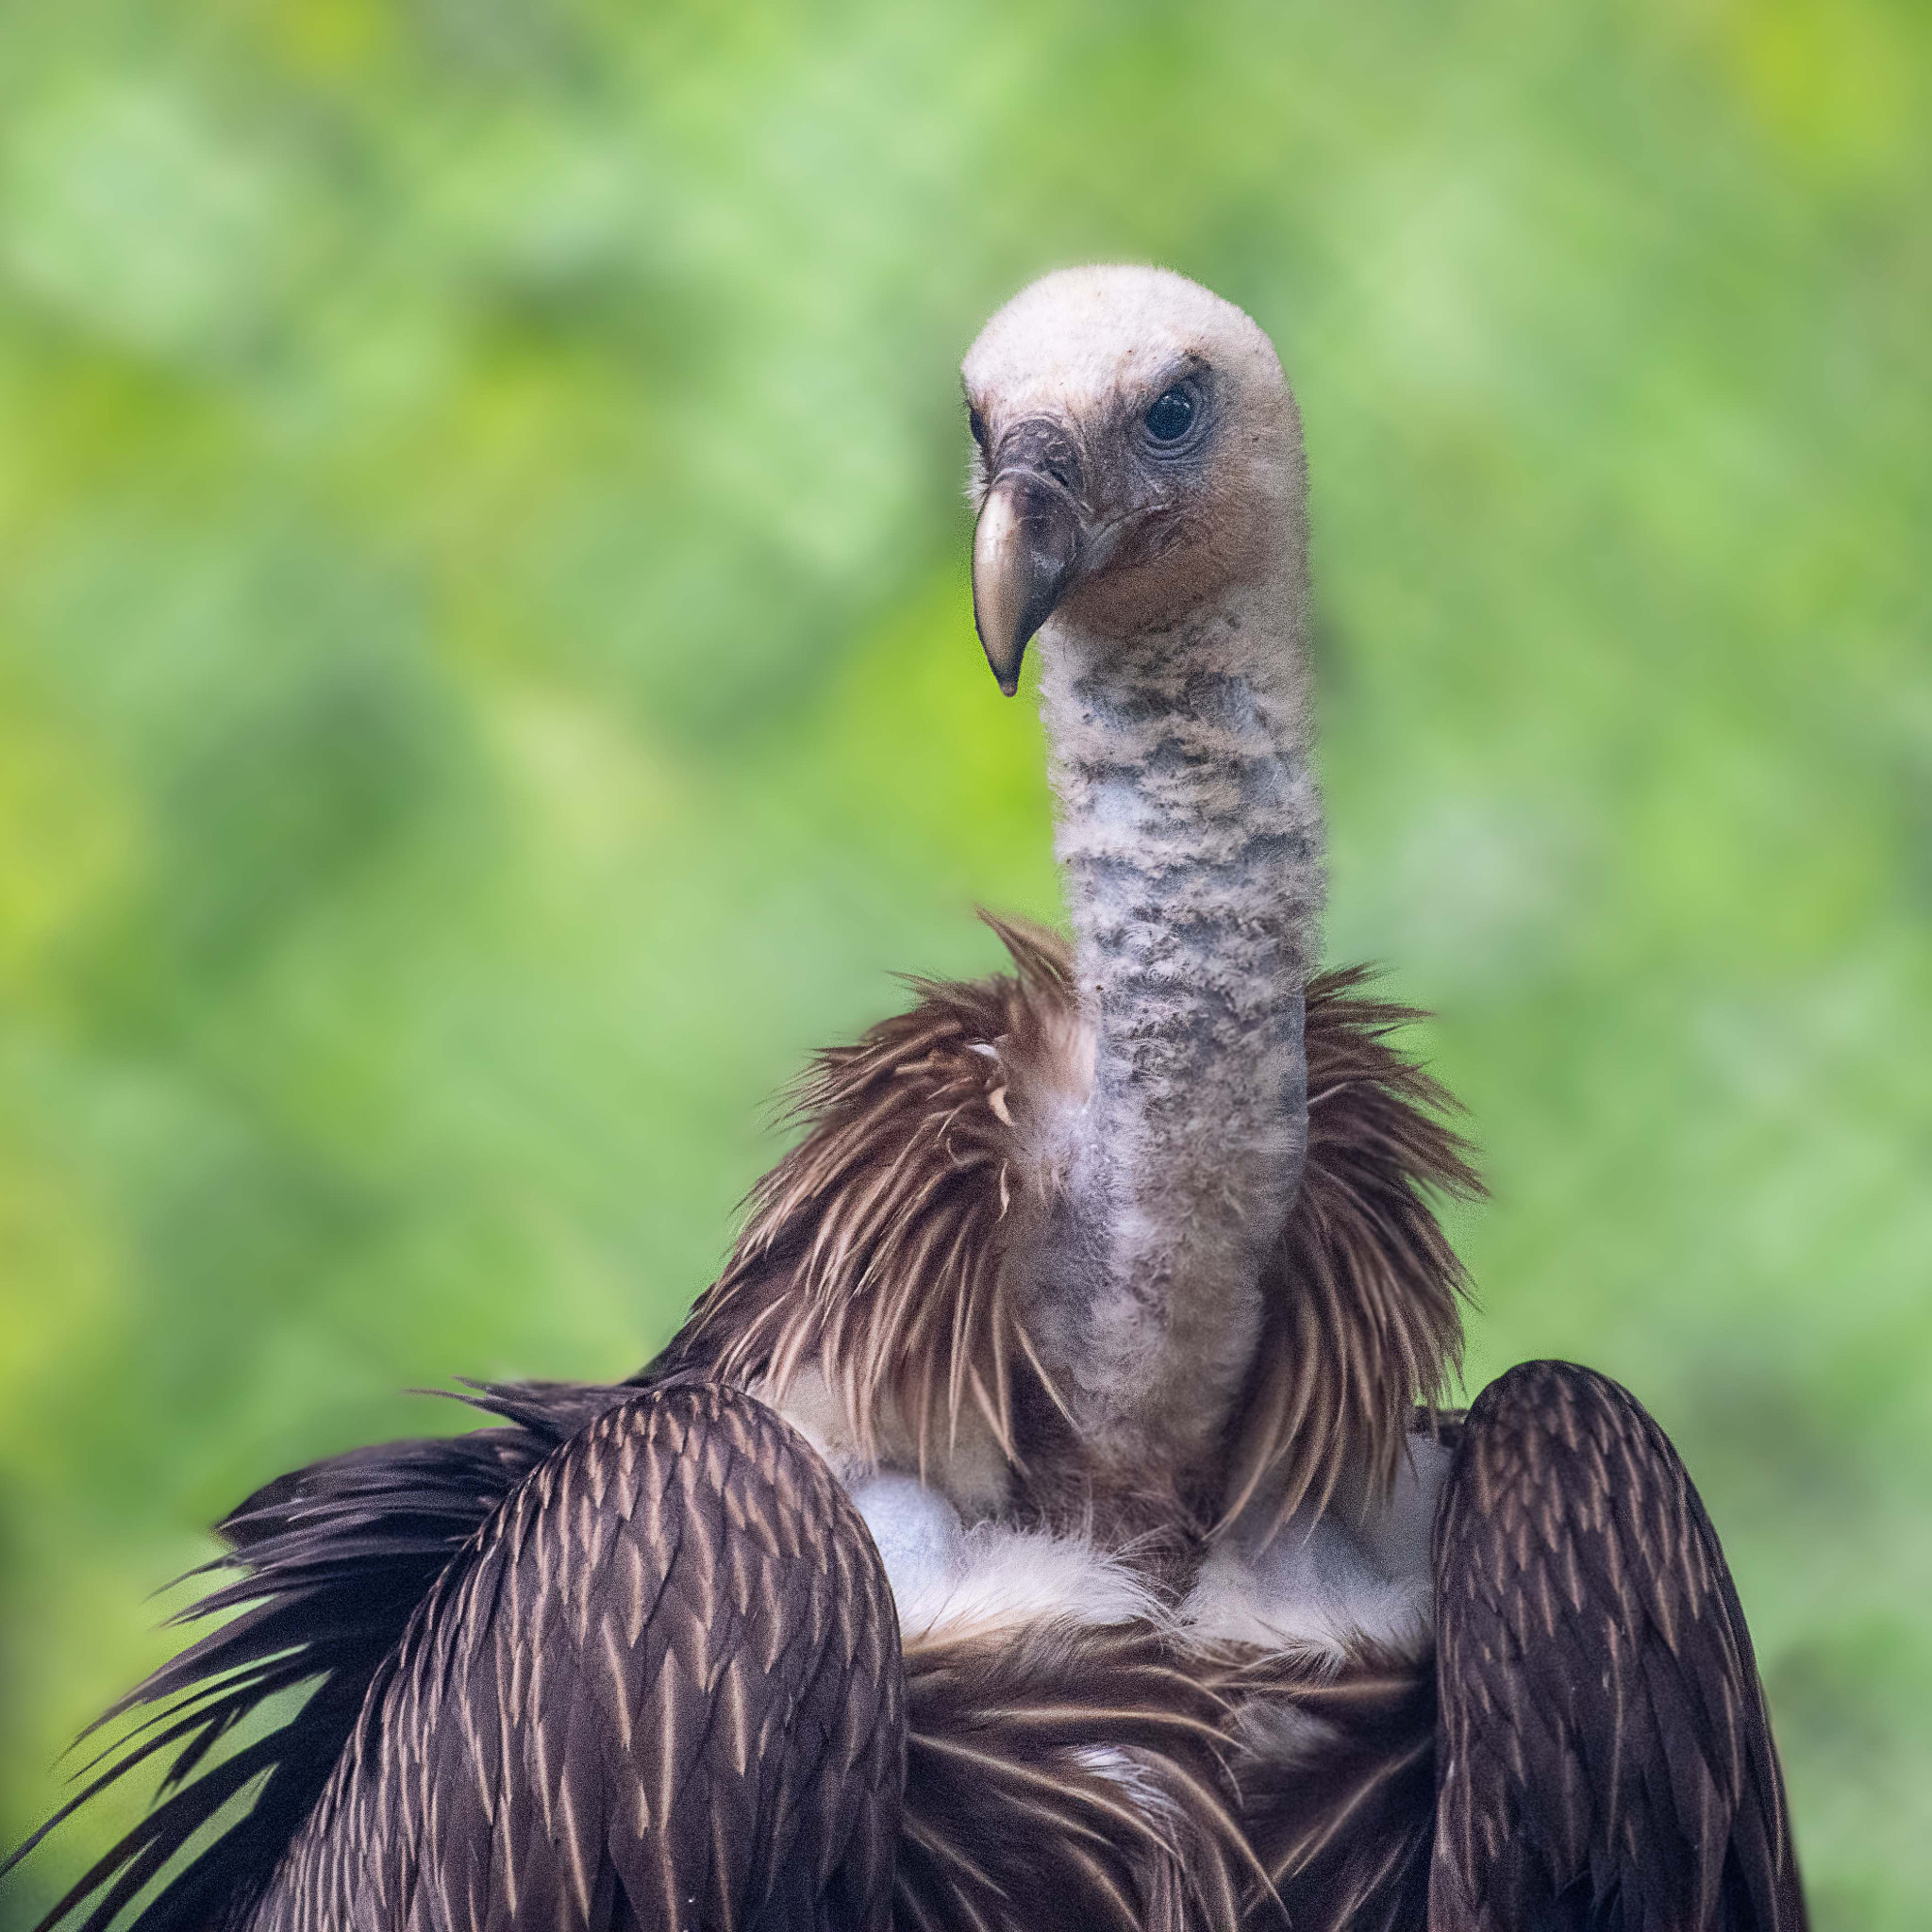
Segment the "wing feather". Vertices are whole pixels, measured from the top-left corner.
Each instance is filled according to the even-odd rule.
[[[197,1932],[243,1924],[350,1740],[368,1690],[436,1578],[507,1494],[558,1446],[629,1391],[561,1383],[478,1389],[468,1398],[505,1424],[455,1437],[361,1449],[275,1479],[219,1525],[229,1553],[208,1569],[235,1573],[174,1621],[227,1620],[155,1672],[89,1727],[92,1737],[145,1709],[155,1714],[121,1733],[83,1774],[81,1791],[0,1867],[0,1878],[107,1789],[156,1760],[168,1762],[158,1803],[56,1905],[42,1924],[101,1932],[156,1879],[127,1923],[129,1932]],[[307,1699],[278,1714],[244,1749],[219,1753],[245,1724],[259,1733],[276,1700],[304,1690]]]
[[[890,1910],[904,1748],[902,1675],[889,1588],[860,1520],[807,1445],[752,1398],[716,1386],[635,1392],[558,1451],[507,1500],[425,1601],[330,1782],[252,1922],[252,1932],[320,1932],[358,1920],[342,1908],[360,1894],[396,1903],[395,1924],[509,1932],[537,1909],[557,1932],[820,1924],[835,1890],[856,1932],[883,1932]]]
[[[1438,1828],[1430,1885],[1430,1932],[1511,1932],[1525,1924],[1606,1932],[1797,1932],[1806,1923],[1779,1767],[1746,1625],[1714,1531],[1669,1440],[1628,1392],[1593,1373],[1558,1362],[1523,1364],[1489,1387],[1470,1410],[1436,1524],[1440,1722]]]

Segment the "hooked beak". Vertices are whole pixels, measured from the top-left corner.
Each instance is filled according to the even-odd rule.
[[[1074,499],[1056,478],[1027,465],[1001,469],[989,489],[975,528],[973,557],[973,591],[975,625],[992,672],[1006,696],[1015,692],[1026,645],[1072,585],[1082,557],[1082,519]]]

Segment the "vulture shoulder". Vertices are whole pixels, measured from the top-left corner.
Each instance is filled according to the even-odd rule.
[[[881,1932],[890,1924],[904,1764],[904,1684],[891,1590],[856,1510],[818,1458],[769,1408],[715,1384],[646,1391],[610,1407],[527,1475],[440,1577],[374,1685],[335,1772],[277,1874],[256,1932],[316,1932],[360,1924],[506,1932],[538,1923],[563,1932],[749,1925]]]
[[[1469,1410],[1435,1527],[1439,1712],[1437,1830],[1429,1885],[1429,1932],[1508,1932],[1526,1925],[1591,1932],[1794,1932],[1806,1923],[1779,1767],[1746,1624],[1716,1535],[1684,1467],[1661,1429],[1624,1388],[1584,1368],[1544,1360],[1518,1366],[1489,1386]]]
[[[746,1385],[779,1406],[849,1480],[884,1464],[931,1479],[970,1516],[1008,1510],[1025,1469],[1060,1458],[1060,1405],[1033,1348],[1006,1257],[1030,1239],[1061,1186],[1070,1117],[1086,1103],[1093,1063],[1064,941],[1042,929],[989,918],[1015,970],[969,983],[917,982],[913,1007],[820,1057],[792,1097],[803,1136],[754,1190],[742,1232],[718,1282],[702,1297],[661,1361]],[[1351,1485],[1378,1491],[1396,1479],[1418,1404],[1434,1405],[1459,1361],[1461,1270],[1435,1216],[1431,1196],[1480,1191],[1447,1094],[1392,1042],[1416,1012],[1366,996],[1360,969],[1323,974],[1307,988],[1308,1148],[1300,1191],[1264,1278],[1264,1326],[1218,1497],[1207,1499],[1208,1520],[1265,1504],[1282,1522],[1307,1503],[1319,1507]]]

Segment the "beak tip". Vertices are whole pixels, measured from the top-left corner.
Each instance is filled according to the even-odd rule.
[[[982,506],[974,533],[973,559],[974,621],[995,679],[1006,697],[1016,695],[1027,644],[1055,608],[1075,570],[1081,547],[1080,513],[1058,482],[1022,467],[996,475]]]
[[[1024,642],[1018,651],[998,651],[991,647],[984,648],[988,666],[1003,694],[1011,698],[1017,691],[1025,647]]]

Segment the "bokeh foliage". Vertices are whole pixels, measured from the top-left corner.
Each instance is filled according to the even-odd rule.
[[[1677,1437],[1728,1541],[1774,1697],[1822,1932],[1920,1927],[1932,1903],[1932,40],[1911,0],[1682,0],[907,8],[522,0],[70,0],[0,14],[0,1837],[14,1838],[57,1794],[51,1760],[79,1722],[168,1647],[142,1593],[208,1553],[198,1525],[298,1458],[457,1419],[399,1391],[462,1374],[611,1375],[644,1357],[718,1260],[742,1188],[773,1150],[760,1105],[810,1048],[896,999],[888,970],[977,971],[994,962],[971,902],[1054,913],[1037,725],[985,676],[966,610],[956,358],[991,307],[1041,266],[1091,257],[1163,259],[1237,298],[1277,336],[1305,405],[1314,480],[1325,767],[1335,827],[1331,952],[1388,961],[1395,988],[1441,1013],[1421,1041],[1471,1105],[1497,1198],[1457,1226],[1481,1285],[1471,1382],[1527,1354],[1582,1357],[1633,1384]],[[10,1927],[106,1824],[0,1897]]]

